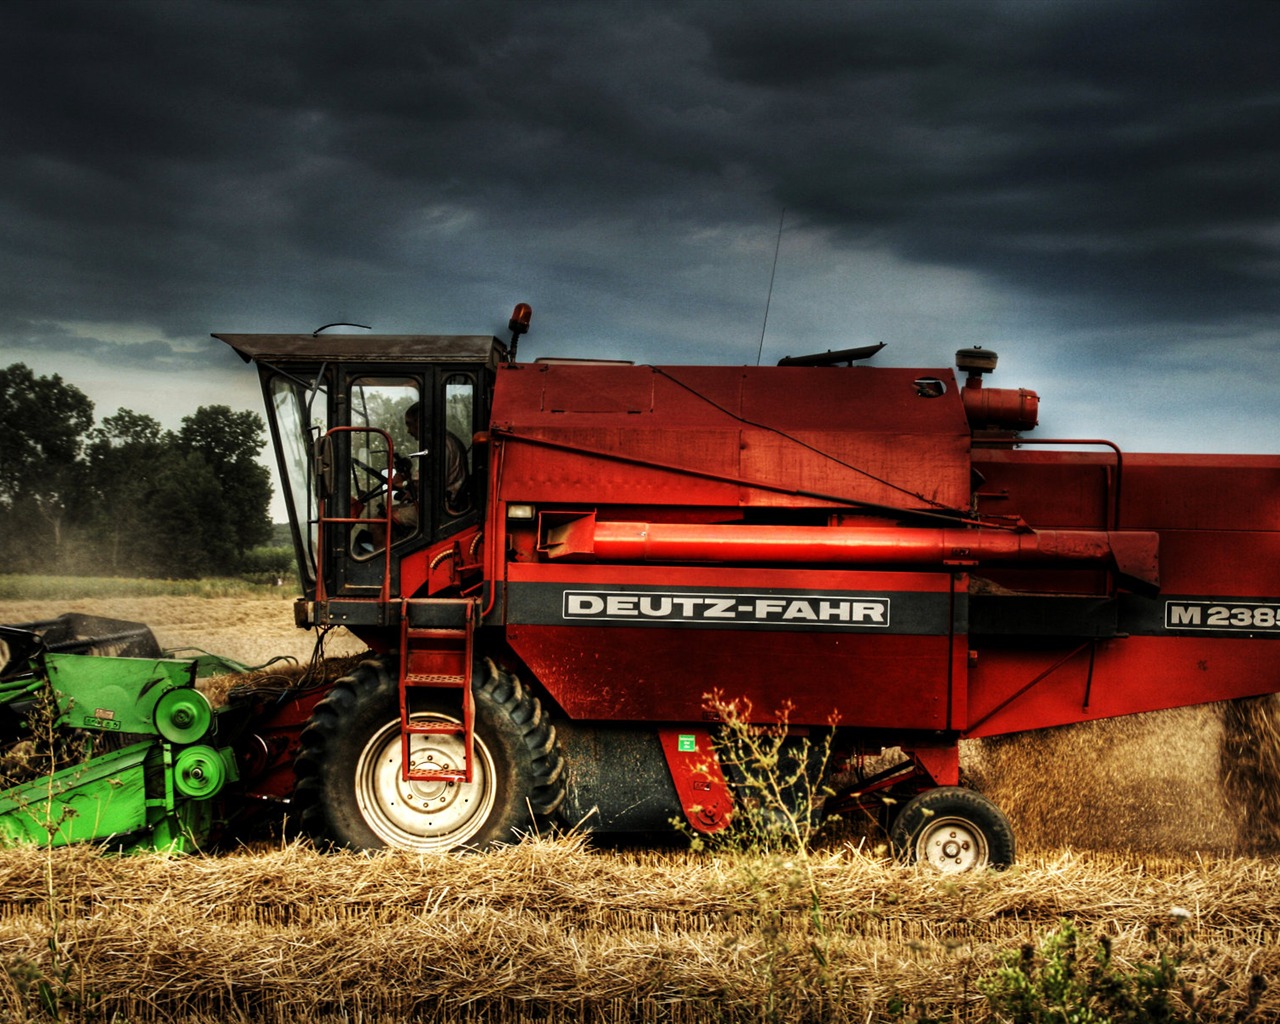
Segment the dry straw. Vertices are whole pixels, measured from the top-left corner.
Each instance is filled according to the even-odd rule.
[[[1224,728],[1222,741],[1221,784],[1224,797],[1233,809],[1240,845],[1251,853],[1280,852],[1280,699],[1272,695],[1227,703],[1222,706]]]
[[[1118,958],[1150,956],[1149,928],[1186,935],[1188,984],[1218,995],[1224,1021],[1247,1004],[1251,978],[1280,970],[1280,868],[1261,859],[1183,860],[1061,853],[1000,874],[951,879],[846,849],[813,855],[805,867],[816,881],[823,914],[823,965],[818,964],[808,891],[794,882],[798,864],[788,858],[590,850],[579,838],[535,840],[483,856],[323,855],[301,845],[208,858],[108,857],[89,849],[0,852],[0,948],[9,975],[0,979],[0,1016],[31,1006],[31,978],[52,978],[67,964],[59,1011],[66,1019],[152,1021],[491,1020],[889,1020],[895,996],[951,1020],[991,1019],[973,984],[1004,951],[1038,939],[1068,915],[1085,931],[1113,935]],[[1280,991],[1265,994],[1259,1012],[1280,1013]],[[50,964],[50,928],[57,928],[62,964]]]

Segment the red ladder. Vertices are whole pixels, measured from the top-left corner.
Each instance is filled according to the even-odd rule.
[[[399,676],[402,758],[402,779],[406,782],[472,782],[475,702],[472,691],[472,672],[474,649],[474,630],[479,607],[478,598],[462,599],[434,599],[424,602],[402,601]],[[410,736],[423,734],[464,736],[465,760],[461,770],[455,767],[433,770],[418,768],[411,764]],[[411,721],[408,694],[414,689],[462,689],[463,723],[444,722],[424,723]],[[443,611],[449,614],[431,616],[445,621],[454,620],[458,625],[410,626],[410,606],[414,604],[428,604],[433,611]]]

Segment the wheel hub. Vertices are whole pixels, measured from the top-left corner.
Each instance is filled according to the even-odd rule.
[[[943,873],[958,873],[972,870],[986,866],[990,860],[986,841],[981,831],[962,819],[951,818],[935,822],[921,833],[918,849],[918,859],[926,861]]]
[[[361,811],[370,827],[389,845],[418,850],[450,849],[469,841],[483,826],[495,801],[494,766],[490,753],[477,736],[474,743],[471,783],[449,780],[406,781],[403,776],[400,725],[398,719],[389,723],[371,739],[360,756],[356,772],[356,798]],[[427,772],[463,771],[466,763],[463,736],[443,734],[410,735],[410,769]],[[455,721],[439,713],[415,714],[412,721],[422,723],[446,723]]]

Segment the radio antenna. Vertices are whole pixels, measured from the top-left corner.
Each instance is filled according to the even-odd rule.
[[[759,366],[761,361],[768,316],[775,276],[786,210],[783,206],[780,216],[771,274],[763,320],[756,365]]]

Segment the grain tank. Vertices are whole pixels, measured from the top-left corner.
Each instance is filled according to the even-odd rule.
[[[958,749],[964,739],[1280,691],[1272,644],[1280,635],[1276,518],[1280,458],[1133,454],[1093,437],[1032,439],[1040,401],[1033,391],[989,386],[994,353],[966,348],[952,367],[896,368],[869,364],[874,348],[800,357],[769,367],[635,365],[597,360],[515,359],[530,310],[518,306],[509,344],[491,336],[216,334],[259,369],[301,568],[300,627],[346,626],[375,652],[347,678],[276,713],[293,764],[278,756],[256,794],[291,799],[312,831],[353,848],[445,849],[511,840],[541,815],[600,831],[647,832],[671,826],[712,834],[731,824],[741,780],[716,757],[717,720],[726,702],[752,707],[753,722],[830,740],[839,789],[826,799],[827,812],[882,814],[901,854],[952,871],[1013,862],[1014,832],[1001,810],[961,782]]]

